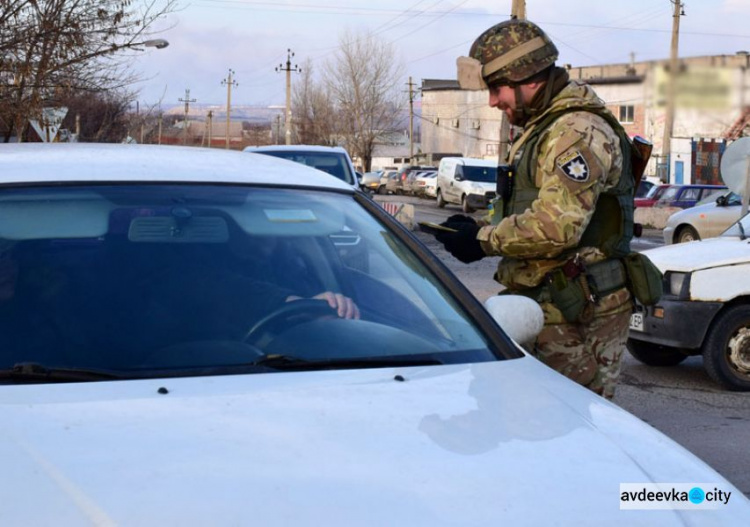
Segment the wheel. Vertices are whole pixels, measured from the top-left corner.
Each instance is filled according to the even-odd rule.
[[[327,301],[316,299],[301,299],[286,303],[261,319],[252,326],[245,335],[243,341],[252,345],[256,344],[265,333],[277,334],[281,331],[301,322],[320,317],[330,315],[336,316],[336,312],[331,308]]]
[[[462,211],[466,213],[470,213],[474,212],[474,209],[468,205],[468,201],[466,195],[463,195],[461,203],[462,207]]]
[[[648,343],[638,340],[632,339],[628,339],[627,344],[627,348],[630,354],[639,361],[646,365],[660,367],[674,366],[684,361],[689,356],[684,353],[674,348]]]
[[[387,190],[385,186],[384,185],[380,185],[378,189],[378,194],[383,195],[387,194]]]
[[[676,243],[685,243],[693,241],[698,241],[701,239],[698,233],[693,227],[689,226],[683,226],[678,232],[676,239]]]
[[[730,390],[743,391],[750,391],[750,305],[737,305],[727,309],[719,315],[713,324],[704,343],[703,350],[704,367],[711,378]]]
[[[439,189],[436,194],[436,198],[437,206],[440,208],[444,208],[446,204],[441,191]]]

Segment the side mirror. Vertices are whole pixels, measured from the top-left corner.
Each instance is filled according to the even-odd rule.
[[[724,207],[728,205],[728,200],[726,196],[723,195],[716,198],[716,205],[720,207]]]
[[[520,344],[530,343],[534,341],[543,328],[544,322],[544,317],[541,307],[534,301],[529,298],[518,295],[498,295],[485,300],[484,306],[498,324],[512,339]]]

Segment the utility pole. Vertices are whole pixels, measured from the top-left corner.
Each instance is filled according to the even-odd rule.
[[[302,70],[295,64],[293,69],[291,65],[291,58],[295,54],[288,49],[288,55],[286,63],[286,67],[282,64],[275,68],[276,72],[282,71],[286,71],[286,110],[285,133],[285,141],[286,145],[291,145],[291,123],[292,119],[291,108],[291,72],[301,72]]]
[[[676,88],[676,79],[678,72],[678,54],[679,26],[680,16],[684,16],[684,5],[678,0],[670,0],[674,6],[670,57],[669,76],[667,89],[667,93],[665,121],[662,151],[662,157],[663,161],[666,165],[666,181],[669,181],[671,146],[671,138],[673,130],[675,108]]]
[[[188,125],[189,103],[198,101],[195,99],[190,99],[190,90],[186,88],[185,93],[185,99],[180,98],[178,100],[185,103],[184,117],[183,136],[183,144],[187,146]]]
[[[522,20],[526,19],[526,0],[512,0],[511,18],[521,19]]]
[[[409,160],[411,164],[413,162],[414,152],[413,129],[413,118],[414,114],[413,109],[413,105],[415,94],[413,87],[412,77],[410,75],[408,84],[409,88],[409,133],[410,153]]]
[[[158,144],[161,145],[162,135],[162,129],[163,115],[161,111],[160,111],[158,115]]]
[[[208,143],[206,147],[211,148],[212,138],[212,125],[213,111],[211,110],[210,109],[207,115],[208,127]]]
[[[230,140],[230,122],[231,100],[231,90],[232,86],[238,87],[238,84],[233,80],[233,76],[235,72],[231,69],[229,69],[227,78],[222,80],[222,84],[227,86],[227,98],[226,121],[226,129],[225,148],[229,150]]]
[[[508,161],[507,156],[509,151],[511,131],[509,122],[506,116],[502,113],[499,137],[498,154],[499,163],[504,163]],[[512,0],[511,17],[513,19],[526,20],[526,0]]]

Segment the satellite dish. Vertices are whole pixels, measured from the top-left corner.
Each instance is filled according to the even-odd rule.
[[[750,175],[750,137],[744,137],[734,141],[726,148],[721,160],[720,167],[720,173],[722,179],[729,189],[739,195],[744,197]]]

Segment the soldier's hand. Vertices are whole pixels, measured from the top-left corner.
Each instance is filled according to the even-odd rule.
[[[436,239],[442,243],[447,251],[463,263],[469,263],[480,260],[486,255],[481,246],[479,241],[476,237],[480,229],[476,223],[460,222],[444,222],[442,225],[455,230],[457,232],[441,232],[435,235]]]

